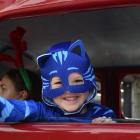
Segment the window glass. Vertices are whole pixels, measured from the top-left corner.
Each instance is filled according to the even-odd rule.
[[[121,105],[124,117],[133,118],[137,119],[140,118],[140,75],[133,74],[135,75],[128,75],[124,77],[121,83]]]
[[[97,94],[94,99],[95,102],[101,104],[101,83],[98,79],[96,83],[97,85]]]

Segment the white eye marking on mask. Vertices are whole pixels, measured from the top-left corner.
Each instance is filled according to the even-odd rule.
[[[78,68],[74,67],[70,67],[66,69],[69,71],[72,70],[78,70]]]
[[[51,75],[59,72],[56,71],[58,70],[54,70],[50,72],[49,75]]]

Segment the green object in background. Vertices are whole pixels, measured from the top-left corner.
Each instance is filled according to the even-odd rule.
[[[26,88],[30,91],[32,90],[32,87],[30,79],[28,74],[24,67],[20,67],[22,68],[19,68],[19,71],[22,78],[25,84]]]

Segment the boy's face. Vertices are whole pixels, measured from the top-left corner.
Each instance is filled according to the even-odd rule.
[[[83,93],[74,94],[76,93],[70,93],[69,91],[65,91],[65,93],[53,99],[54,103],[55,103],[62,109],[68,112],[73,112],[79,109],[83,104],[89,95],[89,92]],[[79,85],[84,84],[84,81],[82,75],[78,73],[71,73],[68,78],[69,85]],[[51,83],[51,87],[52,89],[61,88],[59,87],[63,86],[60,78],[56,76],[52,78]]]

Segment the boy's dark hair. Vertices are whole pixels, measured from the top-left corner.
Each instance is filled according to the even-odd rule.
[[[29,70],[26,69],[26,71],[28,75],[31,82],[31,90],[28,90],[20,73],[18,69],[13,69],[9,71],[3,76],[8,76],[8,78],[12,81],[14,85],[16,90],[18,91],[25,90],[29,93],[28,94],[27,100],[32,99],[36,101],[40,101],[42,100],[41,97],[41,91],[42,87],[40,75],[38,72],[36,72]]]

